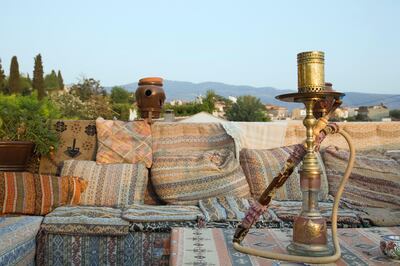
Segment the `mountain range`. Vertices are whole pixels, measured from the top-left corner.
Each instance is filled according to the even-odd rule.
[[[225,97],[232,96],[237,97],[243,95],[252,95],[260,98],[263,103],[267,104],[272,104],[286,107],[290,110],[297,107],[302,107],[302,104],[283,102],[275,99],[275,96],[282,94],[296,92],[296,90],[283,90],[271,87],[255,87],[243,85],[233,85],[217,82],[208,82],[196,83],[181,81],[164,80],[164,84],[163,87],[168,101],[176,100],[178,99],[188,101],[194,100],[198,95],[205,95],[206,91],[212,89],[218,94]],[[346,95],[343,99],[343,106],[356,107],[364,105],[370,106],[373,105],[378,105],[382,103],[390,109],[400,109],[400,94],[378,94],[354,92],[345,92]],[[135,91],[137,88],[137,82],[124,85],[119,85],[130,91]],[[107,87],[106,90],[111,90],[111,87]]]

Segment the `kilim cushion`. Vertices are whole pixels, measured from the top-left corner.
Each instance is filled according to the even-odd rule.
[[[199,206],[205,216],[207,222],[213,221],[211,222],[237,221],[242,221],[245,215],[251,204],[255,200],[251,199],[240,198],[229,196],[222,197],[211,198],[199,201]],[[279,223],[281,221],[275,214],[272,210],[268,209],[260,218],[259,221],[271,222],[275,222]]]
[[[0,172],[0,214],[5,214],[9,213],[18,214],[27,214],[44,215],[50,212],[56,207],[67,204],[79,204],[81,194],[87,186],[87,182],[80,178],[68,176],[58,177],[46,175],[37,175],[27,172]]]
[[[373,207],[396,208],[400,208],[400,163],[383,153],[375,151],[367,151],[363,152],[357,152],[355,163],[348,182],[343,193],[342,200],[350,204],[358,206]],[[342,150],[331,146],[326,148],[323,154],[323,158],[325,163],[329,184],[329,193],[334,196],[337,192],[339,184],[348,162],[349,154],[348,150]]]
[[[59,145],[57,150],[49,156],[42,156],[40,163],[40,174],[49,174],[54,175],[59,174],[63,161],[72,159],[79,160],[95,160],[96,158],[97,143],[96,136],[96,126],[94,120],[61,120],[53,122],[53,129],[59,134]]]
[[[62,175],[72,175],[82,177],[89,182],[88,187],[85,193],[81,195],[81,205],[96,206],[121,207],[135,203],[143,203],[144,193],[148,179],[148,171],[146,167],[143,163],[133,164],[98,164],[93,161],[68,160],[64,162],[64,166],[62,170]]]
[[[121,211],[120,209],[105,207],[79,206],[66,207],[59,207],[45,217],[41,229],[48,233],[58,234],[99,235],[126,235],[129,230],[129,222],[125,221],[121,218]]]
[[[271,149],[243,149],[240,153],[240,163],[247,178],[253,198],[258,199],[269,184],[273,179],[281,170],[294,148],[294,145],[290,146]],[[302,195],[300,187],[300,176],[298,172],[299,167],[296,167],[292,174],[283,186],[275,192],[275,199],[280,200],[302,200]],[[321,173],[321,190],[319,196],[319,200],[326,200],[328,197],[328,187],[326,174],[322,160],[318,153],[318,159],[320,163]]]
[[[246,197],[250,196],[248,184],[241,168],[232,151],[226,150],[221,150],[217,151],[194,152],[183,154],[172,154],[156,157],[151,170],[151,177],[156,192],[162,200],[169,204],[193,205],[197,205],[199,200],[224,195],[234,195],[240,197]]]
[[[228,135],[220,123],[156,123],[152,125],[153,149],[153,157],[166,154],[167,153],[180,154],[192,151],[203,151],[219,149],[227,149],[231,151],[235,151],[235,143],[231,136]]]
[[[144,121],[126,122],[122,121],[106,120],[100,117],[96,121],[98,144],[98,148],[96,158],[97,163],[133,163],[144,162],[146,166],[150,168],[152,163],[152,141],[150,125]]]

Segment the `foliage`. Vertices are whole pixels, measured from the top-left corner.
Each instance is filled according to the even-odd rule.
[[[214,90],[208,90],[204,99],[203,100],[203,107],[204,111],[205,111],[212,114],[215,109],[215,103],[217,99],[217,95]]]
[[[29,77],[30,76],[25,77],[21,75],[20,76],[19,80],[19,84],[20,90],[22,95],[26,96],[27,95],[31,95],[32,91],[32,83]]]
[[[20,78],[18,61],[16,56],[13,56],[11,61],[10,68],[10,72],[8,81],[9,91],[11,93],[19,93],[20,91]]]
[[[84,102],[76,95],[69,93],[63,93],[59,95],[55,94],[50,96],[50,99],[55,105],[58,109],[62,118],[67,119],[95,119],[100,116],[110,119],[113,118],[114,113],[111,105],[107,98],[107,97],[100,95],[96,96],[92,96],[89,100]]]
[[[389,114],[391,118],[393,118],[397,120],[400,120],[400,109],[392,109],[394,110],[390,110]]]
[[[46,90],[58,90],[59,88],[59,83],[57,75],[55,71],[53,69],[50,74],[47,74],[44,78],[44,83]]]
[[[49,153],[52,147],[56,148],[58,143],[58,138],[56,133],[50,129],[50,121],[59,117],[57,110],[50,101],[46,100],[39,101],[35,94],[31,96],[25,96],[15,95],[7,96],[0,94],[0,139],[4,141],[15,141],[19,140],[24,141],[31,141],[35,143],[35,149],[38,154],[45,155]]]
[[[71,92],[79,97],[82,101],[86,101],[90,99],[92,96],[101,95],[105,96],[106,92],[102,86],[101,86],[99,81],[92,78],[82,78],[78,83],[73,85],[71,89]]]
[[[63,78],[61,74],[61,72],[62,71],[58,70],[58,76],[57,74],[58,82],[58,88],[62,90],[64,89],[64,82]]]
[[[6,89],[6,77],[4,73],[4,71],[1,64],[1,58],[0,60],[0,93],[7,93],[8,91]]]
[[[248,95],[238,97],[237,102],[232,105],[226,112],[227,119],[231,121],[269,121],[269,118],[267,117],[264,105],[261,103],[260,99],[249,95]]]
[[[39,100],[43,99],[46,95],[45,94],[44,85],[45,87],[43,75],[43,70],[42,59],[41,54],[39,54],[35,57],[34,62],[34,67],[32,85],[33,89],[37,91],[38,96]]]
[[[115,113],[115,115],[117,119],[127,121],[129,118],[130,113],[130,109],[133,109],[133,107],[131,104],[127,103],[113,103],[112,106],[112,108]]]
[[[112,103],[122,104],[127,103],[129,103],[131,96],[131,94],[125,89],[121,87],[116,86],[112,88],[110,96]]]

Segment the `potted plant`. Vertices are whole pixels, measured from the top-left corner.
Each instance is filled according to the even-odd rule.
[[[26,170],[33,154],[42,155],[46,155],[50,153],[52,149],[56,148],[58,143],[58,135],[51,129],[50,125],[51,119],[57,118],[57,111],[53,105],[47,100],[43,100],[39,101],[34,95],[28,96],[12,95],[8,96],[0,94],[0,171],[22,171]]]

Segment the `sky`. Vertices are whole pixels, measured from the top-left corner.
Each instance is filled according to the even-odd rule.
[[[400,93],[400,1],[393,0],[315,1],[258,1],[218,0],[186,1],[182,0],[116,1],[90,0],[44,1],[0,0],[0,57],[7,76],[11,57],[17,55],[21,72],[32,74],[34,58],[38,53],[42,55],[45,73],[60,69],[67,84],[77,82],[82,75],[100,80],[103,86],[120,85],[135,82],[140,78],[148,76],[160,76],[169,80],[200,82],[212,81],[238,85],[269,86],[281,89],[297,89],[297,77],[296,54],[303,51],[318,50],[325,52],[325,73],[326,81],[332,82],[335,89],[346,92],[350,91],[376,93]]]

